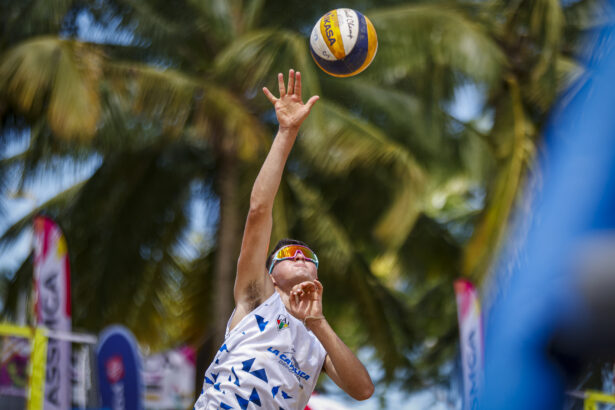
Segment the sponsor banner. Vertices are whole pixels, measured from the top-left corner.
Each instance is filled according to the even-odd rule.
[[[15,396],[25,398],[26,396],[28,380],[28,367],[31,351],[31,341],[27,338],[11,336],[0,336],[0,396]]]
[[[190,347],[184,347],[145,357],[143,361],[143,368],[142,372],[145,392],[144,406],[148,409],[184,409],[191,408],[194,403],[195,357],[195,350]]]
[[[97,349],[97,360],[99,387],[103,408],[115,410],[142,410],[142,391],[141,360],[136,342],[131,332],[122,326],[111,326],[102,332]]]
[[[70,272],[66,241],[60,229],[54,221],[44,216],[39,216],[34,219],[34,275],[35,311],[38,324],[52,330],[71,332]],[[47,361],[45,382],[44,405],[44,410],[62,410],[70,408],[71,374],[71,347],[69,342],[49,339],[47,347]]]
[[[463,410],[473,410],[478,408],[478,399],[483,377],[483,359],[484,355],[483,344],[483,332],[481,312],[477,293],[472,283],[463,279],[455,281],[454,286],[456,297],[460,335],[460,344],[464,390],[463,403]]]

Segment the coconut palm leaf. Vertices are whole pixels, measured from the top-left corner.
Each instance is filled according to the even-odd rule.
[[[14,243],[22,234],[30,229],[33,221],[36,216],[41,214],[58,215],[63,208],[64,208],[77,196],[86,181],[82,181],[72,186],[56,195],[39,206],[36,207],[23,217],[6,229],[0,238],[0,250],[4,251]]]
[[[410,230],[421,208],[420,201],[423,182],[423,172],[409,152],[403,147],[387,138],[380,130],[360,119],[352,116],[336,105],[321,100],[318,110],[308,121],[304,130],[304,138],[300,139],[301,146],[311,164],[325,173],[335,175],[343,175],[358,166],[370,168],[385,167],[393,170],[392,174],[397,182],[395,186],[396,195],[390,206],[376,226],[373,232],[379,240],[393,247],[405,238]],[[327,117],[326,123],[320,118],[325,112]]]
[[[392,380],[396,369],[410,366],[405,352],[413,334],[407,324],[406,308],[397,294],[381,285],[371,272],[369,266],[355,248],[348,234],[337,219],[330,211],[326,198],[296,177],[288,177],[287,180],[293,197],[298,202],[292,215],[287,215],[287,225],[292,227],[290,231],[298,237],[303,238],[318,250],[322,264],[318,272],[325,287],[324,300],[323,305],[327,314],[331,315],[337,323],[352,320],[366,319],[367,335],[358,339],[352,333],[344,335],[346,341],[355,342],[355,348],[365,346],[367,339],[376,349],[376,354],[384,364],[387,380]],[[350,332],[356,332],[356,329],[346,329]],[[348,292],[349,285],[353,291]]]
[[[90,140],[95,133],[100,114],[100,107],[97,86],[102,74],[100,69],[101,55],[95,48],[82,43],[50,37],[43,37],[27,41],[6,52],[0,64],[0,95],[18,110],[28,116],[35,117],[44,115],[51,129],[58,137],[73,140]]]
[[[536,131],[527,117],[524,109],[518,84],[511,79],[509,100],[501,99],[496,116],[496,122],[492,133],[501,141],[500,152],[504,166],[500,166],[500,171],[496,178],[484,215],[471,240],[466,247],[462,272],[468,276],[482,279],[491,262],[491,258],[495,255],[494,247],[499,247],[507,224],[501,222],[508,221],[514,207],[515,199],[519,190],[522,185],[527,167],[533,158],[534,149],[527,135],[533,135]]]
[[[61,29],[66,16],[74,5],[75,1],[71,0],[30,0],[19,2],[4,2],[0,3],[0,52],[12,45],[28,37],[58,32]]]
[[[244,92],[259,92],[263,85],[267,85],[271,90],[276,90],[275,74],[272,78],[272,73],[282,72],[286,73],[289,67],[301,72],[302,76],[302,90],[304,96],[319,94],[320,89],[318,83],[316,69],[310,58],[305,38],[295,32],[270,29],[253,30],[238,38],[234,41],[215,58],[214,77],[229,83],[235,89]]]
[[[499,78],[499,74],[506,62],[503,54],[488,32],[475,18],[457,4],[406,4],[390,8],[371,10],[369,15],[374,24],[378,34],[379,47],[377,57],[365,76],[376,79],[386,84],[394,84],[409,75],[423,75],[433,68],[433,64],[451,68],[476,81],[491,84]]]

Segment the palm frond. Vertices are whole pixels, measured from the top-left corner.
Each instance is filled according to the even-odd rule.
[[[490,191],[490,196],[482,218],[465,250],[462,271],[464,275],[480,280],[484,277],[497,250],[500,246],[503,235],[510,221],[511,214],[526,171],[527,164],[532,158],[534,150],[529,137],[536,132],[526,115],[521,98],[519,85],[511,78],[508,83],[509,89],[508,98],[500,101],[493,132],[497,139],[503,142],[500,147],[501,160],[503,163]]]
[[[321,101],[313,117],[309,119],[304,129],[304,136],[300,140],[301,147],[312,165],[329,174],[342,175],[357,167],[387,167],[391,169],[396,182],[392,187],[395,192],[395,198],[374,230],[374,234],[384,243],[391,245],[400,243],[409,232],[421,208],[421,192],[424,182],[424,173],[411,154],[403,146],[390,140],[378,129],[338,107],[325,101]],[[326,114],[326,119],[321,118]]]
[[[363,257],[353,245],[351,238],[328,207],[326,199],[315,190],[296,177],[288,176],[287,180],[293,195],[297,202],[293,214],[285,216],[293,221],[287,224],[292,227],[292,232],[309,243],[317,249],[321,260],[320,276],[325,288],[323,305],[338,324],[348,320],[355,320],[359,317],[367,318],[366,325],[361,331],[367,331],[368,335],[358,338],[352,333],[357,332],[356,326],[341,326],[346,340],[354,341],[358,347],[368,344],[376,347],[377,356],[385,364],[387,380],[392,380],[396,369],[411,366],[405,356],[405,351],[413,334],[407,325],[406,308],[398,295],[383,286],[373,275]],[[300,221],[296,219],[298,209]],[[349,285],[353,291],[348,291]]]
[[[133,303],[135,294],[143,296],[158,291],[164,292],[165,286],[156,287],[156,278],[171,280],[177,273],[175,260],[176,246],[187,230],[187,205],[192,195],[191,182],[209,172],[205,151],[186,144],[176,143],[108,156],[101,166],[80,191],[79,195],[63,213],[60,218],[69,246],[73,271],[88,274],[74,277],[74,298],[82,307],[73,317],[74,323],[95,331],[112,322],[125,323],[129,320],[160,320],[166,315],[162,295],[153,300],[160,312],[148,318],[141,316],[145,310],[136,309],[137,318],[125,315],[124,307]],[[152,335],[145,329],[141,329],[145,338]],[[152,287],[145,286],[145,282],[151,283]],[[136,304],[145,303],[141,298]],[[115,286],[121,282],[123,287]]]
[[[55,34],[61,29],[65,18],[70,9],[74,6],[74,0],[30,0],[32,1],[10,2],[3,2],[0,6],[0,52],[2,52],[6,44],[10,46],[23,39],[29,37],[48,34]]]
[[[109,64],[107,73],[114,89],[119,91],[129,107],[138,115],[144,115],[150,120],[161,125],[162,134],[177,137],[183,134],[194,140],[212,140],[216,136],[236,141],[242,158],[251,158],[264,142],[265,131],[263,127],[239,99],[227,90],[210,82],[196,78],[175,70],[161,70],[142,65],[123,63],[125,64]]]
[[[317,78],[316,68],[309,55],[306,39],[294,32],[268,29],[250,32],[238,38],[217,56],[214,67],[215,77],[225,81],[234,89],[244,92],[259,93],[264,84],[274,91],[278,87],[273,87],[276,73],[281,72],[285,73],[290,67],[302,73],[303,96],[319,94],[320,90]]]
[[[63,138],[75,140],[86,140],[92,138],[96,130],[100,114],[100,107],[98,95],[98,82],[102,74],[101,69],[102,56],[97,49],[86,44],[52,37],[43,37],[27,41],[6,52],[0,64],[0,96],[26,115],[34,117],[45,115],[50,127],[55,134]]]
[[[378,33],[379,48],[376,58],[366,73],[370,77],[378,76],[386,84],[393,84],[404,77],[429,72],[434,64],[460,72],[477,82],[492,84],[498,79],[502,68],[506,65],[503,53],[483,26],[466,14],[458,6],[438,4],[414,4],[369,11],[369,15]]]
[[[0,250],[3,250],[12,245],[26,230],[30,229],[32,223],[35,217],[41,214],[58,215],[70,202],[74,200],[85,183],[85,181],[81,181],[56,195],[39,206],[35,207],[26,215],[14,223],[4,232],[0,238]]]

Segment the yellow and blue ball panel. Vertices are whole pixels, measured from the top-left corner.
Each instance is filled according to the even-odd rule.
[[[341,8],[329,12],[322,16],[313,28],[310,38],[310,50],[313,58],[321,69],[331,75],[338,77],[347,77],[355,75],[364,70],[372,61],[376,53],[378,44],[376,32],[370,20],[356,10]]]

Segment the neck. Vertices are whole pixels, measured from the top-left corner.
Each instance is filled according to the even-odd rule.
[[[290,305],[290,292],[292,288],[284,289],[277,285],[274,285],[275,290],[280,296],[282,300],[282,301],[286,307],[288,309]]]

